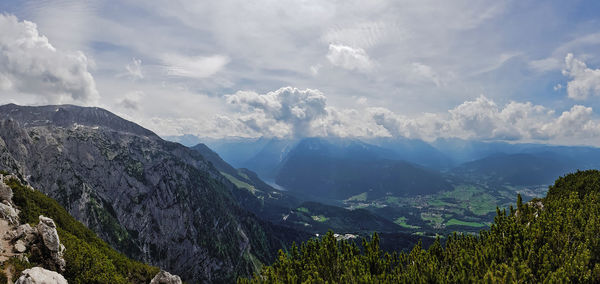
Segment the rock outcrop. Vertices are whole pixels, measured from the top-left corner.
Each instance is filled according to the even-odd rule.
[[[66,264],[63,255],[65,248],[60,242],[54,221],[51,219],[40,215],[38,224],[36,227],[37,233],[41,241],[34,243],[31,249],[32,255],[40,255],[44,261],[45,266],[57,271],[64,271]]]
[[[181,278],[179,276],[170,274],[169,272],[163,271],[162,270],[151,280],[150,284],[181,284],[182,282]]]
[[[67,280],[63,276],[56,272],[52,271],[39,267],[35,267],[30,269],[24,270],[21,275],[15,283],[16,284],[67,284]]]
[[[50,218],[39,216],[39,223],[34,229],[28,224],[21,224],[18,215],[19,210],[14,207],[12,200],[13,193],[11,188],[6,185],[5,181],[10,178],[17,178],[16,176],[0,174],[0,234],[2,234],[2,250],[1,261],[5,260],[9,257],[16,257],[23,260],[27,259],[24,253],[27,253],[45,268],[64,273],[66,264],[63,255],[65,248],[60,242],[54,221]],[[56,283],[54,282],[21,282],[24,283]],[[32,275],[35,276],[40,271],[34,270]],[[22,281],[34,281],[26,278]]]

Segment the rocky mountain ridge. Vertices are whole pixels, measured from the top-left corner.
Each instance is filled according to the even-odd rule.
[[[56,200],[68,210],[70,214],[90,228],[111,245],[131,257],[163,267],[180,275],[185,279],[197,282],[230,281],[238,275],[247,275],[256,269],[258,263],[270,261],[284,240],[273,237],[280,233],[241,207],[234,196],[235,187],[198,153],[179,144],[165,141],[149,131],[101,109],[70,106],[25,107],[14,105],[0,106],[0,168],[15,173]]]

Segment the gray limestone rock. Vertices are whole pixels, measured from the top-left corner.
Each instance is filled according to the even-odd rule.
[[[5,200],[9,202],[12,202],[13,193],[12,189],[1,180],[0,181],[0,202]]]
[[[45,246],[52,252],[59,252],[60,248],[60,243],[57,231],[56,232],[56,227],[53,220],[44,216],[40,215],[39,218],[39,222],[36,228],[43,241]]]
[[[19,220],[17,211],[9,204],[7,204],[3,202],[4,203],[0,203],[0,218],[2,218],[6,220],[12,225],[17,225]]]
[[[20,253],[24,253],[27,249],[23,240],[19,240],[15,243],[14,248],[15,252]]]
[[[30,269],[24,270],[19,278],[14,284],[68,284],[67,280],[63,276],[56,272],[52,271],[39,267],[35,267]]]
[[[151,280],[150,284],[181,284],[182,282],[181,278],[177,275],[173,275],[168,272],[161,270],[160,272],[156,274],[154,278]]]

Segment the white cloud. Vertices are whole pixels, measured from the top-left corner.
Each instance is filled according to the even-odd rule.
[[[142,69],[141,64],[142,63],[140,59],[133,58],[131,63],[126,65],[127,74],[132,78],[137,79],[143,79],[144,77]]]
[[[327,58],[332,65],[340,67],[346,69],[350,70],[354,70],[363,72],[367,72],[373,69],[374,65],[364,49],[360,48],[354,48],[349,46],[337,44],[329,44],[329,50],[327,56]]]
[[[397,114],[385,108],[370,108],[369,113],[375,123],[385,128],[390,135],[432,140],[439,137],[454,137],[466,139],[499,140],[530,141],[541,141],[558,140],[575,142],[579,139],[591,138],[600,136],[600,122],[594,119],[592,108],[576,105],[556,118],[555,112],[545,107],[527,102],[511,102],[501,107],[485,96],[481,96],[474,100],[465,102],[450,110],[446,113],[424,114],[418,117],[410,118]]]
[[[535,60],[531,61],[528,63],[530,68],[535,70],[539,72],[544,72],[556,70],[560,70],[561,66],[561,63],[559,59],[552,57],[548,57],[550,58],[539,59],[541,60]]]
[[[222,70],[230,61],[229,57],[221,55],[205,56],[187,56],[175,54],[167,54],[161,57],[168,75],[193,78],[206,78],[211,76]]]
[[[572,79],[567,84],[567,91],[568,97],[578,100],[584,100],[591,96],[600,96],[600,69],[594,69],[588,68],[584,62],[575,58],[573,54],[569,53],[565,58],[566,68],[562,71],[563,75],[567,76]]]
[[[248,91],[239,91],[234,94],[226,96],[226,100],[230,104],[239,106],[243,114],[238,118],[254,131],[273,136],[308,136],[312,135],[312,122],[327,115],[326,104],[326,98],[320,91],[308,89],[302,90],[290,87],[284,87],[272,92],[264,94]]]
[[[413,62],[411,65],[411,71],[408,73],[414,83],[432,82],[437,86],[443,85],[439,75],[429,66],[418,62]]]
[[[45,36],[39,34],[36,24],[26,21],[21,22],[13,15],[0,15],[0,88],[6,92],[16,94],[26,94],[30,96],[36,96],[41,99],[37,102],[52,103],[93,103],[97,101],[98,97],[94,79],[88,70],[88,58],[81,52],[68,52],[54,48]]]

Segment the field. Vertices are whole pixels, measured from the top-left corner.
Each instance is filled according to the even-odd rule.
[[[455,231],[467,233],[474,233],[488,226],[492,222],[498,208],[502,209],[510,207],[516,201],[516,196],[519,192],[525,201],[544,195],[548,187],[544,186],[521,187],[498,185],[492,186],[488,185],[456,184],[452,190],[430,195],[423,195],[408,197],[391,196],[370,200],[366,192],[352,197],[343,201],[344,206],[349,209],[365,208],[394,222],[406,230],[416,235],[445,235]]]

